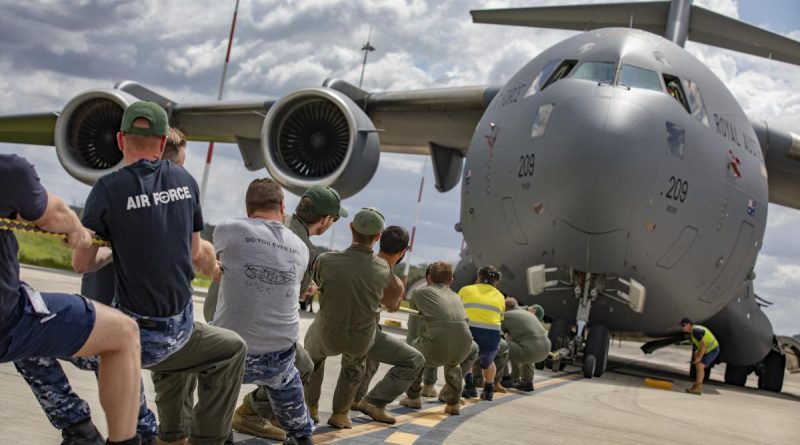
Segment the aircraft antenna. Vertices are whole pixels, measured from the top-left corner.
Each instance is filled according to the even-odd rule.
[[[239,3],[239,0],[236,0],[229,36],[225,58],[220,82],[217,100],[222,100],[227,73],[234,36]],[[200,204],[202,208],[204,205],[207,189],[210,167],[213,155],[214,143],[215,142],[211,141],[208,148],[206,162],[200,188]]]
[[[363,81],[364,77],[365,69],[367,62],[368,53],[376,50],[370,45],[370,41],[372,28],[371,26],[366,43],[362,46],[361,51],[365,52],[362,64],[362,68],[359,82],[358,87],[361,88]]]
[[[411,257],[413,252],[417,225],[421,209],[423,191],[424,187],[424,182],[428,158],[426,156],[420,172],[421,177],[414,222],[410,238],[409,247],[405,259],[404,276],[406,280],[408,279],[411,262]]]

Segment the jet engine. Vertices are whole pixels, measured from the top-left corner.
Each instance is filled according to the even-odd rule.
[[[298,90],[282,98],[269,109],[262,128],[261,143],[265,163],[273,179],[294,193],[299,194],[312,185],[323,184],[335,188],[343,198],[354,195],[367,185],[376,171],[380,156],[380,142],[375,128],[369,117],[348,97],[336,90],[316,87]]]
[[[135,97],[123,91],[107,89],[98,89],[85,92],[72,99],[64,108],[57,120],[54,135],[58,159],[66,171],[74,178],[91,186],[102,176],[122,166],[122,154],[117,146],[116,135],[120,127],[123,113],[129,104],[136,101]]]

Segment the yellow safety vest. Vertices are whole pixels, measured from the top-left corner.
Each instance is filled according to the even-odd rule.
[[[488,284],[474,284],[462,288],[458,293],[462,300],[467,314],[470,326],[480,328],[495,330],[501,330],[501,323],[505,309],[505,299],[502,293],[493,286]]]
[[[693,329],[698,328],[703,329],[704,333],[703,337],[703,341],[706,346],[705,353],[711,352],[719,346],[718,341],[709,329],[703,326],[699,325],[693,325]],[[691,341],[696,349],[699,350],[700,348],[700,341],[697,340],[691,332],[690,337]]]

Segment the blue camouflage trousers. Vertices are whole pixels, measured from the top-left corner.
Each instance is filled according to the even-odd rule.
[[[298,371],[294,364],[295,358],[295,345],[286,350],[281,352],[256,355],[247,354],[246,359],[243,383],[250,383],[264,386],[268,390],[273,411],[289,437],[295,437],[310,436],[313,432],[314,427],[305,402],[302,382]]]
[[[61,365],[56,358],[28,358],[13,362],[16,368],[26,381],[54,427],[60,430],[90,418],[90,411],[87,403],[74,393]],[[191,336],[193,328],[193,307],[191,299],[185,310],[173,317],[143,317],[120,308],[119,309],[136,320],[140,326],[141,360],[143,368],[159,363],[184,346]],[[137,431],[143,441],[157,437],[157,423],[154,413],[147,407],[143,383],[140,387],[140,404],[137,425]],[[97,372],[99,365],[99,357],[71,357],[66,359],[80,369]]]

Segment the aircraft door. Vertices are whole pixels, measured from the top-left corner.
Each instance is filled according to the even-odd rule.
[[[528,243],[527,238],[519,223],[514,206],[513,201],[511,197],[504,197],[502,200],[502,206],[504,218],[507,228],[514,242],[517,244],[523,245]]]
[[[731,252],[726,256],[719,259],[719,265],[722,269],[710,286],[701,294],[699,300],[709,303],[714,303],[719,296],[725,293],[730,286],[734,285],[735,277],[740,275],[740,271],[744,264],[744,260],[752,245],[754,226],[748,222],[742,221],[736,242]]]

